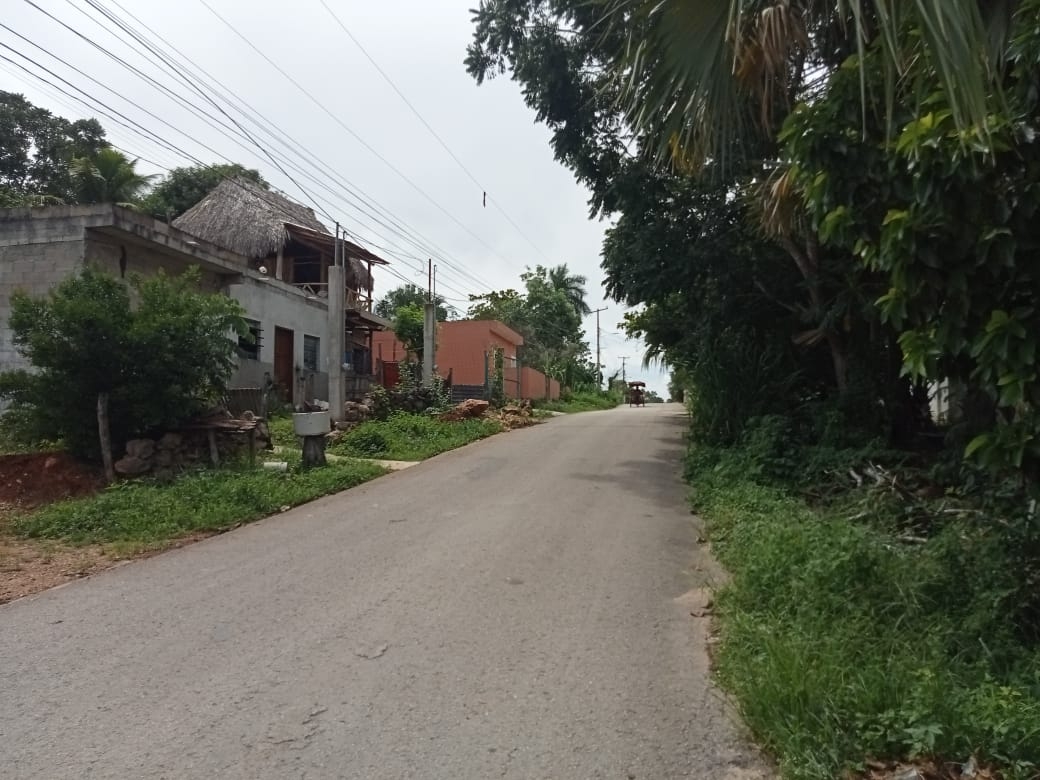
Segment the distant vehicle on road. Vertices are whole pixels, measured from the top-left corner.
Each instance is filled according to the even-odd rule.
[[[645,406],[645,383],[641,381],[633,381],[628,383],[628,398],[629,406]]]

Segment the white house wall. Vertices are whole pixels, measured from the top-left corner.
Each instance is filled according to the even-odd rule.
[[[245,387],[263,387],[268,379],[274,376],[274,359],[275,327],[293,331],[293,360],[297,383],[295,395],[297,401],[314,399],[327,400],[329,368],[326,352],[327,308],[322,302],[308,300],[305,295],[274,281],[263,281],[246,276],[239,281],[226,286],[227,293],[242,305],[248,318],[259,322],[262,332],[259,359],[240,358],[238,369],[232,377],[232,386]],[[317,372],[304,371],[304,335],[320,338]]]

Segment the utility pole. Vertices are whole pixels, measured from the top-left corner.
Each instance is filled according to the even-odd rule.
[[[336,228],[333,265],[328,268],[328,285],[327,356],[329,379],[329,388],[328,397],[332,421],[341,421],[344,413],[344,389],[345,317],[344,247],[341,241],[341,228],[337,222]]]
[[[622,362],[622,381],[627,384],[627,380],[626,369],[625,364],[629,356],[623,356],[619,358]]]
[[[597,379],[598,388],[602,390],[602,377],[600,347],[600,312],[605,311],[607,307],[605,307],[594,310],[596,316],[596,357]]]
[[[422,377],[424,385],[429,386],[433,384],[436,320],[436,307],[433,290],[434,278],[432,259],[428,259],[428,299],[424,308],[423,355]]]

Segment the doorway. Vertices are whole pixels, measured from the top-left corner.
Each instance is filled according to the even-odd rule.
[[[275,327],[274,354],[274,376],[275,382],[279,387],[283,397],[289,404],[294,404],[294,394],[295,379],[294,372],[294,330]]]

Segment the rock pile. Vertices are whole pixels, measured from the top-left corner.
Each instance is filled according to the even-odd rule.
[[[125,456],[114,463],[115,471],[121,475],[131,477],[149,474],[160,479],[170,479],[179,471],[196,464],[206,464],[212,460],[208,431],[203,429],[180,432],[168,432],[157,438],[141,438],[128,441],[125,446]],[[214,436],[220,461],[244,455],[248,450],[248,435],[240,432],[235,421],[230,420],[222,426],[214,429]],[[258,450],[271,447],[270,434],[265,421],[254,419],[242,422],[255,423],[255,445]]]
[[[489,402],[485,400],[475,399],[468,399],[455,406],[454,408],[440,415],[439,420],[446,422],[455,422],[467,419],[474,419],[482,417],[488,410],[490,406]]]

